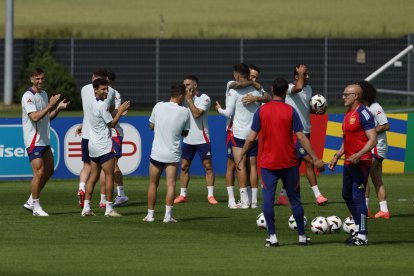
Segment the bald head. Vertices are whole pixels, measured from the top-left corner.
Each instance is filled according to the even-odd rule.
[[[361,102],[362,90],[360,86],[356,84],[352,84],[345,87],[345,89],[343,93],[343,97],[344,105],[347,107],[352,107],[357,105]]]

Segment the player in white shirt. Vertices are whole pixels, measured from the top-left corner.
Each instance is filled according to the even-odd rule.
[[[30,79],[32,86],[23,94],[21,102],[22,106],[22,122],[24,142],[33,172],[33,177],[31,183],[31,194],[29,198],[23,206],[27,210],[33,213],[34,216],[49,216],[42,208],[39,201],[40,193],[48,180],[54,172],[54,159],[52,151],[50,147],[50,120],[52,120],[58,115],[59,111],[67,108],[70,102],[65,99],[59,102],[61,94],[53,95],[48,102],[48,94],[42,90],[45,79],[45,74],[42,69],[36,68],[31,72]]]
[[[177,222],[172,216],[172,210],[174,202],[178,164],[180,160],[181,150],[180,144],[181,138],[187,136],[190,125],[190,115],[188,109],[182,106],[185,95],[185,86],[176,84],[171,86],[170,93],[171,97],[169,102],[160,102],[155,105],[153,109],[149,120],[150,124],[150,128],[154,130],[154,138],[151,149],[149,170],[150,180],[148,191],[148,212],[143,221],[148,222],[153,222],[158,188],[161,175],[165,168],[166,176],[166,197],[165,214],[163,222],[166,223]]]
[[[372,182],[375,188],[380,207],[380,211],[373,216],[375,218],[379,218],[390,219],[390,214],[386,199],[386,193],[384,184],[382,180],[382,161],[386,158],[388,149],[386,133],[390,127],[385,112],[379,103],[375,101],[377,92],[374,86],[369,81],[361,81],[357,83],[363,89],[362,102],[367,107],[374,117],[378,143],[372,150],[373,157],[373,162],[370,173]],[[369,206],[369,198],[370,192],[369,185],[367,185],[365,194],[368,211],[368,216],[370,216]]]
[[[312,87],[308,84],[310,77],[307,66],[304,64],[298,64],[294,70],[294,83],[289,84],[289,86],[285,102],[295,108],[299,116],[303,126],[303,131],[309,140],[311,131],[310,116],[311,110],[310,105],[310,101],[312,97]],[[309,155],[303,147],[297,142],[296,144],[297,154],[299,161],[299,167],[304,160],[306,167],[306,175],[315,197],[316,203],[319,205],[323,205],[327,203],[328,199],[322,195],[319,189],[313,163]],[[278,199],[275,205],[287,205],[288,201],[285,189],[282,189]]]
[[[88,107],[90,111],[88,123],[89,123],[89,140],[88,145],[91,169],[86,185],[86,190],[83,211],[82,209],[81,216],[95,216],[90,207],[90,202],[95,185],[103,169],[105,175],[106,207],[105,216],[112,217],[122,216],[114,210],[112,204],[115,161],[115,154],[113,151],[111,128],[115,127],[121,116],[130,106],[129,101],[124,102],[119,108],[117,113],[113,118],[108,105],[104,100],[108,97],[108,81],[105,79],[94,79],[93,86],[96,98]]]
[[[219,112],[227,117],[231,117],[234,113],[233,122],[233,127],[232,150],[234,157],[234,161],[237,165],[241,157],[241,150],[250,131],[254,113],[259,106],[257,103],[245,104],[242,101],[243,97],[250,93],[254,96],[262,95],[253,87],[249,86],[244,88],[234,89],[230,89],[228,93],[229,95],[226,110],[221,109],[220,105],[217,102],[216,108]],[[248,177],[247,168],[247,160],[241,163],[241,170],[237,170],[236,173],[240,191],[240,203],[239,207],[245,209],[250,207],[257,208],[258,206],[257,200],[258,182],[256,166],[257,150],[257,143],[248,153],[250,169],[250,182],[252,189],[252,202],[249,200],[246,186],[247,186]],[[242,63],[234,66],[234,77],[236,81],[249,81],[250,71],[248,66]]]
[[[183,140],[182,148],[180,182],[181,186],[180,191],[180,195],[174,200],[174,204],[187,202],[187,190],[190,178],[189,170],[196,152],[199,155],[206,173],[206,181],[208,194],[207,199],[209,203],[214,205],[218,203],[214,196],[214,188],[215,176],[213,170],[211,145],[209,136],[208,119],[208,114],[211,104],[210,98],[206,94],[202,93],[198,90],[198,86],[199,82],[197,77],[193,75],[188,75],[183,78],[183,84],[186,88],[186,99],[185,106],[188,108],[190,116],[190,129],[188,134]]]

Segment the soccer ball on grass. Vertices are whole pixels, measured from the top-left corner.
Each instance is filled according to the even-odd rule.
[[[339,231],[340,228],[341,230],[342,224],[342,220],[337,216],[330,216],[326,218],[326,219],[328,223],[328,232],[335,232]]]
[[[257,217],[256,222],[258,227],[262,229],[267,229],[267,224],[264,216],[263,213],[260,213]]]
[[[291,215],[288,221],[288,225],[291,230],[297,230],[297,226],[295,218]],[[304,215],[304,225],[306,228],[307,224],[307,219]]]
[[[313,219],[311,223],[311,231],[316,234],[323,234],[327,233],[329,227],[328,224],[327,219],[326,221],[325,217],[319,216]]]

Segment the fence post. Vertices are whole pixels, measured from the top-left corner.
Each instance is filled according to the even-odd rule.
[[[411,91],[411,60],[412,52],[407,55],[407,91]],[[411,33],[409,33],[407,37],[407,45],[408,45],[412,44],[411,37]],[[411,102],[411,100],[410,96],[407,96],[407,107],[409,107]]]
[[[240,39],[240,63],[243,63],[244,61],[244,40],[242,39]]]
[[[155,89],[156,101],[155,103],[159,102],[159,38],[157,38],[156,41],[156,61],[155,68],[156,66],[155,78],[156,76],[155,83]]]
[[[324,96],[327,100],[328,98],[328,39],[329,38],[325,37],[324,42]]]
[[[74,74],[74,37],[71,37],[71,58],[70,65],[72,77]]]

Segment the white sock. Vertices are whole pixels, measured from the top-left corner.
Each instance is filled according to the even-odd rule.
[[[165,218],[171,218],[172,214],[172,210],[173,206],[170,206],[166,205],[165,208]]]
[[[251,203],[257,203],[258,188],[253,188],[251,189],[252,193],[252,197],[251,201],[252,199]]]
[[[125,186],[119,186],[118,184],[117,189],[118,196],[122,197],[125,196],[124,187]]]
[[[360,239],[365,241],[366,239],[367,241],[367,235],[365,234],[359,234],[356,236]]]
[[[33,205],[33,198],[31,193],[27,201],[29,205]]]
[[[247,190],[247,194],[249,202],[252,202],[252,190],[251,186],[247,186],[246,188]]]
[[[108,213],[112,211],[113,209],[112,202],[106,202],[106,213]]]
[[[246,203],[250,202],[248,200],[247,188],[240,188],[240,200],[245,203]]]
[[[383,213],[384,212],[389,212],[387,205],[387,201],[381,201],[380,203],[379,201],[380,209]]]
[[[280,196],[286,196],[287,194],[286,195],[286,191],[283,187],[280,192]]]
[[[316,186],[312,186],[312,188],[315,198],[319,197],[321,194],[318,188],[318,185],[314,185]]]
[[[365,198],[366,205],[369,210],[369,198]]]
[[[100,201],[101,203],[105,203],[106,201],[106,194],[101,194],[101,198]]]
[[[355,223],[354,229],[354,233],[358,234],[359,230],[359,225],[356,225]]]
[[[299,235],[299,242],[306,242],[307,237],[305,236],[307,235]]]
[[[207,186],[208,193],[208,197],[213,196],[214,196],[214,186]]]
[[[276,235],[277,234],[271,234],[268,239],[271,243],[277,243],[278,241]]]
[[[84,200],[84,206],[83,210],[86,211],[90,210],[90,200]]]
[[[41,209],[41,208],[40,204],[39,199],[33,199],[33,204],[34,208],[33,211],[37,211],[37,210]]]
[[[85,192],[86,190],[86,184],[84,182],[80,182],[79,185],[79,190],[81,190]]]
[[[186,197],[187,195],[187,188],[180,188],[180,196]]]
[[[154,216],[154,210],[150,209],[148,209],[148,213],[147,216],[153,218]]]
[[[227,186],[228,197],[229,202],[235,202],[234,190],[234,186]]]

